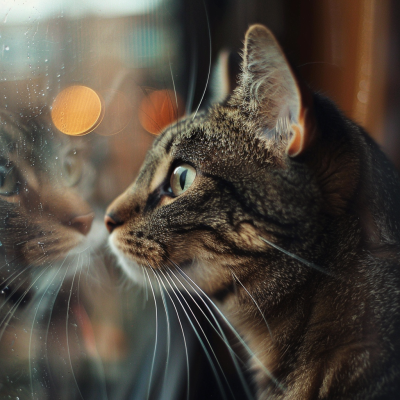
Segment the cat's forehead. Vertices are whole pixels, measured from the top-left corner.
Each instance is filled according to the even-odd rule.
[[[155,142],[153,146],[151,159],[158,159],[167,157],[184,161],[197,162],[201,164],[215,167],[219,164],[238,164],[238,156],[242,162],[271,162],[271,160],[282,156],[281,146],[273,138],[260,140],[256,135],[256,131],[246,120],[246,116],[237,108],[217,104],[208,110],[192,115],[168,128]]]
[[[238,134],[241,129],[240,118],[235,110],[226,108],[216,104],[213,108],[191,115],[168,128],[158,139],[153,146],[156,152],[162,151],[173,156],[184,157],[183,151],[188,155],[202,157],[202,152],[207,153],[211,147],[214,148],[229,150],[244,140]]]

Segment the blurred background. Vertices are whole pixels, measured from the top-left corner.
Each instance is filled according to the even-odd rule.
[[[217,75],[213,72],[222,52],[239,53],[246,29],[251,23],[264,23],[275,33],[294,68],[311,88],[332,98],[347,115],[363,126],[382,147],[396,166],[400,169],[400,112],[400,29],[397,22],[400,17],[400,2],[393,0],[95,0],[0,0],[0,107],[25,121],[46,119],[55,147],[63,145],[60,135],[78,136],[91,151],[85,162],[93,167],[85,198],[96,212],[96,230],[88,234],[91,256],[80,266],[87,271],[81,283],[65,274],[55,290],[49,290],[49,277],[31,297],[4,296],[4,304],[11,302],[11,311],[2,320],[0,348],[0,397],[14,399],[159,399],[252,398],[252,388],[244,364],[235,365],[204,313],[205,307],[194,306],[189,298],[153,295],[151,286],[140,289],[125,280],[105,244],[106,233],[101,220],[106,206],[134,180],[148,148],[162,128],[180,116],[208,106],[218,94]],[[218,359],[226,378],[212,369],[204,350],[218,349],[212,357],[215,366]],[[230,66],[232,87],[240,58],[232,56]],[[64,120],[73,108],[79,115],[80,126]],[[2,294],[8,288],[9,276],[2,274]],[[196,317],[205,331],[191,329]],[[79,94],[67,91],[77,87],[88,88]]]

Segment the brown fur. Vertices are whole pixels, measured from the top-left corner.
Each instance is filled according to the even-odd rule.
[[[137,180],[109,207],[107,219],[111,245],[131,276],[136,262],[162,272],[178,264],[208,294],[219,298],[226,314],[240,331],[254,353],[253,364],[260,399],[393,399],[400,393],[400,273],[399,269],[400,219],[400,185],[398,176],[376,145],[359,127],[344,117],[328,99],[310,93],[298,82],[274,38],[266,28],[255,25],[247,31],[240,84],[226,102],[168,128],[155,142],[147,157]],[[196,170],[196,178],[188,190],[176,197],[169,190],[169,180],[174,167],[189,162]],[[269,369],[279,385],[260,368],[260,362]]]

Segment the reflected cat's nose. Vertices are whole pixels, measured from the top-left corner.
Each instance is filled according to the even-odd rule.
[[[123,224],[123,222],[119,221],[114,215],[106,214],[104,220],[106,226],[110,234],[112,233],[115,228]]]
[[[94,212],[83,215],[82,215],[75,217],[69,221],[68,225],[80,232],[81,234],[86,235],[89,233],[95,215]]]

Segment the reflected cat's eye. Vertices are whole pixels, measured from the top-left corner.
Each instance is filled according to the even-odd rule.
[[[68,186],[74,186],[79,183],[81,179],[83,170],[83,164],[81,159],[78,155],[74,153],[75,154],[68,154],[65,158],[63,165],[63,169],[64,179]]]
[[[17,173],[15,167],[11,165],[0,165],[0,195],[9,196],[18,193],[18,186]]]
[[[170,179],[170,185],[172,193],[176,196],[178,196],[187,190],[192,184],[196,176],[196,172],[195,168],[188,164],[182,164],[174,169]]]

